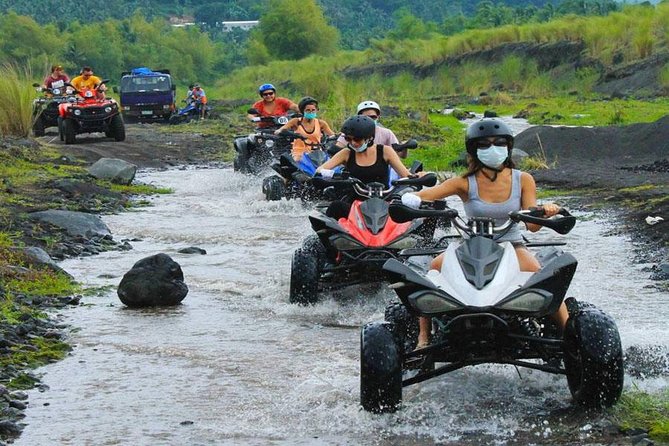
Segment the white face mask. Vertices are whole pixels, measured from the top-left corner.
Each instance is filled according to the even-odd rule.
[[[362,146],[356,147],[352,146],[352,145],[350,142],[348,145],[349,148],[359,153],[361,153],[365,151],[368,147],[368,143],[366,142],[361,145]]]
[[[486,149],[477,149],[477,156],[481,163],[490,168],[497,169],[501,166],[508,157],[508,146],[497,146],[493,145]]]

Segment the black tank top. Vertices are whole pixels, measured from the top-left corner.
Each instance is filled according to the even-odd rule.
[[[375,163],[369,166],[361,166],[356,163],[355,158],[355,151],[349,148],[350,152],[348,159],[346,163],[346,168],[352,177],[354,177],[365,183],[378,182],[387,185],[389,180],[389,170],[387,161],[383,158],[383,145],[376,144],[377,155]]]

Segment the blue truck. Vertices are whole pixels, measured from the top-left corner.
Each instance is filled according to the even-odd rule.
[[[144,67],[140,67],[122,73],[120,87],[113,90],[118,93],[123,117],[138,120],[148,120],[163,119],[167,121],[175,109],[176,87],[171,78],[169,70],[154,70]]]

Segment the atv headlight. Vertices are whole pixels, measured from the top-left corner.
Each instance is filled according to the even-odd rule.
[[[410,235],[395,241],[388,246],[387,248],[400,250],[414,248],[418,242],[418,239]]]
[[[74,115],[78,116],[81,115],[81,111],[80,109],[76,109],[73,111]]]
[[[266,140],[265,143],[266,147],[271,148],[275,145],[275,142],[272,140]]]
[[[337,250],[341,251],[364,248],[364,246],[358,242],[348,237],[342,236],[336,236],[331,239],[332,244]]]
[[[61,94],[61,90],[58,88],[56,88],[52,90],[52,93],[55,95],[59,95]]]
[[[105,112],[106,113],[110,113],[112,111],[112,107],[108,106],[107,107],[106,106],[104,110]]]
[[[454,299],[445,294],[438,293],[432,290],[426,290],[417,292],[410,295],[409,299],[412,303],[421,313],[428,314],[438,314],[450,311],[462,309],[464,306]]]
[[[518,294],[510,296],[496,306],[498,308],[512,311],[529,312],[539,312],[552,303],[553,294],[547,291],[539,289],[527,289],[529,290],[524,290]]]

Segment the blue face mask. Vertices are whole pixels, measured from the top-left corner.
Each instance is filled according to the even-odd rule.
[[[365,151],[368,147],[368,143],[366,142],[359,147],[356,147],[352,146],[349,142],[348,147],[351,149],[359,153],[361,153]]]
[[[477,149],[477,156],[481,163],[490,168],[494,169],[498,169],[504,162],[508,157],[508,146],[497,146],[493,145],[486,149]]]
[[[308,119],[315,119],[317,116],[317,112],[305,112],[304,115],[305,118]]]

